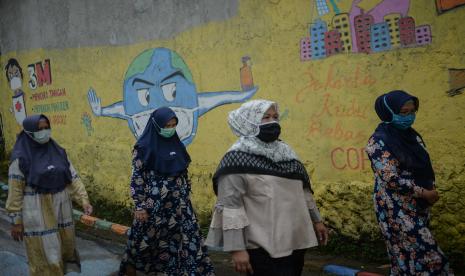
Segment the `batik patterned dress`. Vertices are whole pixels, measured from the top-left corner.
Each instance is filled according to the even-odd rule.
[[[74,225],[72,214],[72,200],[81,204],[89,204],[88,196],[82,183],[74,167],[70,163],[70,169],[72,177],[72,183],[61,192],[46,194],[37,193],[35,189],[27,185],[24,173],[20,170],[18,158],[11,163],[9,170],[9,193],[6,207],[13,224],[23,224],[24,228],[24,239],[29,265],[30,276],[61,275],[71,271],[80,271],[80,262],[78,253],[76,249]]]
[[[123,275],[128,264],[137,270],[150,275],[167,275],[171,276],[192,275],[214,275],[214,271],[207,253],[207,249],[204,243],[190,199],[191,185],[186,173],[175,177],[166,177],[155,175],[154,171],[146,171],[142,162],[134,157],[138,154],[134,151],[133,170],[131,180],[131,194],[135,203],[136,210],[146,209],[148,216],[148,222],[139,222],[135,220],[128,234],[128,241],[121,265],[120,274]]]
[[[386,244],[388,253],[391,263],[391,275],[447,275],[448,269],[448,261],[433,237],[429,227],[429,208],[422,205],[418,197],[421,192],[421,187],[417,186],[411,172],[401,169],[398,161],[393,156],[383,141],[375,137],[371,137],[366,148],[375,176],[375,185],[373,197],[377,220]]]

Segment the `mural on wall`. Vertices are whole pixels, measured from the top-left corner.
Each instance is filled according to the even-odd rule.
[[[438,12],[438,14],[441,14],[445,12],[456,8],[465,5],[465,0],[436,0],[436,8]]]
[[[11,57],[5,67],[5,74],[11,90],[13,92],[12,101],[12,105],[10,108],[10,112],[14,114],[16,121],[21,126],[23,121],[26,117],[26,113],[25,100],[24,98],[25,94],[22,88],[22,82],[24,77],[21,66],[17,60]]]
[[[181,57],[175,52],[166,48],[154,48],[145,51],[138,55],[129,66],[124,77],[123,86],[123,100],[105,107],[101,107],[101,100],[94,89],[90,88],[87,95],[90,106],[95,116],[104,116],[127,120],[130,129],[136,138],[142,134],[151,113],[159,107],[168,106],[173,109],[179,119],[177,130],[178,135],[185,145],[190,145],[196,134],[198,118],[214,108],[225,104],[242,102],[253,96],[259,88],[253,84],[252,73],[249,63],[250,58],[246,57],[242,58],[243,64],[240,72],[243,91],[227,91],[198,93],[190,70]]]
[[[465,69],[449,69],[449,78],[450,90],[447,91],[447,94],[452,97],[453,96],[457,95],[462,94],[464,89],[465,89]]]
[[[310,25],[309,32],[309,36],[301,39],[300,44],[300,55],[301,61],[315,60],[326,58],[333,55],[343,53],[373,53],[392,50],[398,48],[425,46],[432,43],[432,34],[430,25],[425,24],[421,25],[416,25],[414,18],[408,15],[410,0],[387,0],[377,1],[377,4],[366,12],[360,6],[363,0],[353,0],[349,13],[341,13],[337,7],[333,9],[335,14],[329,24],[321,19],[314,20]],[[316,0],[317,10],[320,11],[319,6],[323,6],[322,1],[326,4],[326,0]],[[330,0],[332,4],[335,0]],[[320,17],[323,14],[319,12]]]
[[[81,118],[81,123],[85,128],[86,132],[88,136],[91,136],[94,131],[94,129],[92,125],[92,118],[90,114],[86,112],[83,112]]]
[[[310,98],[312,102],[319,101],[319,105],[306,119],[306,127],[305,138],[310,141],[317,139],[322,139],[332,144],[327,153],[330,168],[342,171],[362,171],[370,169],[368,158],[364,150],[364,145],[369,134],[364,126],[368,123],[369,106],[361,103],[360,99],[354,96],[344,95],[344,101],[339,97],[340,93],[350,90],[369,89],[379,81],[370,71],[366,70],[366,65],[358,64],[345,73],[337,69],[342,64],[332,64],[326,69],[321,69],[318,65],[310,63],[308,69],[302,73],[302,78],[306,80],[304,86],[296,91],[294,101],[298,105],[308,105]]]
[[[62,87],[56,88],[50,88],[45,86],[52,86],[52,72],[50,59],[44,59],[46,60],[36,62],[28,65],[29,79],[29,88],[34,90],[28,98],[34,102],[34,104],[31,109],[33,113],[39,114],[41,113],[45,114],[49,117],[51,124],[55,127],[61,125],[65,125],[67,122],[67,113],[70,108],[70,102],[66,99],[67,95],[66,88]]]
[[[28,86],[32,91],[28,92],[28,100],[31,106],[30,111],[35,114],[43,113],[47,115],[54,126],[66,124],[66,112],[69,108],[69,101],[61,99],[66,96],[66,88],[45,88],[52,85],[52,72],[50,59],[46,59],[42,61],[38,61],[28,65]],[[11,58],[5,67],[6,75],[9,85],[13,93],[13,103],[10,110],[14,115],[17,123],[21,126],[24,119],[27,115],[26,102],[26,94],[23,89],[22,83],[25,77],[23,73],[22,68],[16,59]],[[57,101],[54,99],[60,99]]]

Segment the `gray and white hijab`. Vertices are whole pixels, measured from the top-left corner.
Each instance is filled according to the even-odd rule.
[[[278,140],[268,143],[262,141],[256,137],[259,134],[261,121],[265,113],[273,105],[279,114],[278,104],[274,102],[266,100],[253,100],[245,103],[239,108],[229,113],[228,120],[229,125],[233,133],[239,138],[228,151],[239,151],[264,156],[275,162],[294,160],[299,160],[293,149],[283,141]]]
[[[266,111],[273,105],[278,112],[278,107],[275,102],[264,100],[253,100],[243,104],[241,107],[229,113],[228,122],[234,134],[239,136],[239,140],[235,142],[222,159],[213,177],[213,188],[216,194],[217,192],[218,179],[223,175],[232,174],[255,174],[270,175],[292,179],[302,180],[304,187],[311,190],[310,180],[304,165],[299,161],[297,156],[290,146],[279,140],[268,143],[262,141],[255,136],[259,134],[261,121]]]

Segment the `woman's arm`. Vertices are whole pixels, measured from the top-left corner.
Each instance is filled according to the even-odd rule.
[[[5,207],[11,220],[12,224],[22,224],[22,214],[23,196],[25,185],[25,178],[19,167],[19,159],[15,159],[11,164],[9,168],[8,179],[9,190],[8,191],[8,196]]]
[[[130,190],[131,196],[134,202],[136,212],[137,211],[146,210],[146,195],[147,191],[146,178],[144,172],[144,167],[142,161],[136,157],[134,153],[134,157],[132,163],[132,170],[130,184]]]
[[[9,168],[8,179],[9,188],[7,201],[5,207],[11,220],[12,225],[11,234],[14,240],[19,241],[23,240],[23,234],[24,230],[22,222],[22,213],[23,199],[25,184],[25,178],[19,167],[19,163],[18,158],[11,163]]]
[[[71,173],[72,177],[72,183],[66,187],[73,201],[77,202],[78,204],[82,206],[86,215],[90,215],[93,211],[89,201],[88,195],[86,191],[85,187],[78,174],[71,162],[68,159],[69,165],[70,163],[69,169]]]
[[[423,188],[416,185],[412,175],[407,172],[403,172],[399,167],[399,161],[393,156],[388,148],[383,141],[372,137],[367,144],[366,151],[371,162],[373,171],[385,184],[385,188],[388,190],[394,190],[404,194],[411,193],[416,197],[421,197],[423,194]]]
[[[304,194],[312,222],[314,225],[314,229],[318,237],[320,244],[325,245],[326,245],[329,238],[329,234],[328,230],[324,224],[317,206],[312,194],[310,190],[308,189],[304,189]]]
[[[209,236],[207,242],[211,246],[222,246],[224,251],[233,252],[231,251],[246,250],[246,241],[244,233],[244,229],[249,223],[243,204],[242,197],[246,192],[246,183],[243,177],[238,174],[231,174],[220,177],[218,181],[218,197],[210,228]]]
[[[223,250],[231,253],[236,272],[243,273],[249,272],[253,273],[249,258],[248,252],[246,251],[247,243],[244,230],[249,224],[248,218],[244,208],[242,197],[246,192],[246,182],[243,176],[239,174],[231,174],[220,177],[218,181],[218,198],[207,239],[207,245],[214,246],[222,246]]]

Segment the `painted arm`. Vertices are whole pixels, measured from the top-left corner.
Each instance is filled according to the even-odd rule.
[[[199,116],[201,116],[210,110],[216,107],[226,104],[243,102],[247,100],[253,96],[258,90],[258,86],[256,86],[251,89],[246,91],[234,91],[212,92],[208,92],[202,93],[198,95],[199,107]]]
[[[94,89],[90,88],[87,95],[89,103],[95,116],[103,116],[117,118],[126,120],[130,118],[130,117],[125,114],[123,103],[122,101],[118,102],[106,107],[101,108],[101,100],[97,95]]]

